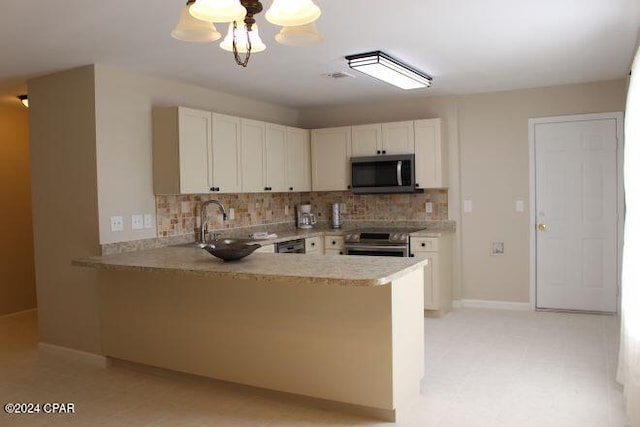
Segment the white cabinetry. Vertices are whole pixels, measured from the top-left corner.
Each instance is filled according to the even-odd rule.
[[[244,119],[241,119],[241,134],[242,184],[242,192],[249,193],[261,192],[265,190],[263,183],[265,178],[266,128],[264,122]]]
[[[307,191],[311,191],[311,159],[309,137],[309,131],[304,129],[286,127],[286,178],[285,191],[294,191],[298,192]]]
[[[352,126],[352,156],[369,156],[391,154],[410,154],[414,152],[414,132],[413,121],[405,121],[401,122],[395,122]]]
[[[265,122],[242,119],[242,191],[248,193],[265,192],[310,191],[310,159],[308,131]]]
[[[154,194],[190,194],[207,193],[211,191],[236,192],[240,190],[239,119],[213,114],[209,112],[181,107],[170,107],[153,109],[153,160]]]
[[[235,193],[241,191],[241,163],[240,138],[241,132],[240,123],[240,119],[236,117],[213,113],[212,116],[212,141],[211,146],[212,166],[210,174],[210,190],[215,192],[228,193]]]
[[[350,173],[349,160],[351,156],[351,127],[339,127],[335,128],[329,128],[312,130],[311,135],[312,182],[312,191],[343,191],[348,189],[350,184]]]
[[[270,244],[268,245],[262,246],[262,247],[255,250],[254,252],[259,253],[257,252],[264,253],[275,253],[275,246],[274,244]]]
[[[404,121],[400,122],[383,123],[382,126],[382,154],[405,154],[414,152],[414,121]]]
[[[324,254],[323,247],[323,236],[315,236],[317,237],[305,238],[305,254]]]
[[[438,316],[443,314],[450,310],[452,305],[452,236],[443,236],[438,238],[426,237],[410,237],[410,250],[411,256],[428,260],[428,264],[424,268],[424,304],[425,314]]]
[[[415,121],[415,150],[416,172],[416,183],[419,188],[444,188],[448,186],[448,166],[447,145],[443,141],[443,132],[442,119],[433,119],[419,120]]]
[[[344,255],[344,235],[324,235],[324,253],[327,255]]]

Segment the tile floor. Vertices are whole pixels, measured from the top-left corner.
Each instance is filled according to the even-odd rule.
[[[440,319],[426,319],[426,374],[422,384],[422,395],[409,404],[399,415],[396,426],[490,427],[623,427],[625,423],[620,388],[615,382],[618,330],[618,319],[611,316],[459,309]],[[38,352],[35,313],[0,318],[0,402],[74,402],[74,415],[8,415],[0,410],[0,426],[122,426],[310,426],[387,426],[391,424],[329,409],[303,399],[192,377],[118,365],[107,369],[92,367]]]

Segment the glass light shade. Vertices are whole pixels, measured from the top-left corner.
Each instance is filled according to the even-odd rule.
[[[179,40],[193,42],[212,42],[221,38],[222,36],[211,22],[202,21],[191,16],[189,12],[189,5],[185,5],[182,10],[179,21],[171,33],[172,37]]]
[[[276,25],[285,26],[298,26],[310,23],[316,20],[321,14],[320,8],[314,4],[312,0],[274,0],[272,5],[267,12],[265,16],[268,22]]]
[[[236,39],[236,48],[238,53],[246,53],[248,49],[246,25],[244,22],[237,22]],[[257,23],[253,23],[251,32],[248,32],[251,43],[251,53],[255,53],[265,51],[266,47],[260,37]],[[220,45],[221,48],[228,51],[233,52],[233,21],[229,25],[228,33]]]
[[[20,95],[17,97],[20,101],[24,107],[29,108],[29,104],[28,95],[24,94],[22,95]]]
[[[369,54],[356,55],[347,58],[350,67],[353,69],[390,84],[403,89],[414,89],[430,87],[431,83],[431,78],[389,57],[381,52],[373,52]]]
[[[304,25],[283,27],[275,37],[276,41],[284,45],[299,46],[313,45],[321,42],[323,38],[316,28],[315,23],[310,23]]]
[[[246,14],[246,10],[241,4],[239,0],[196,0],[195,3],[190,6],[189,11],[192,16],[197,19],[210,22],[233,22],[234,20],[241,21]]]

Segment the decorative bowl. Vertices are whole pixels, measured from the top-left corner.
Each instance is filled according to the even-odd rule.
[[[261,245],[249,239],[219,239],[207,244],[201,244],[200,246],[212,255],[225,261],[237,260],[245,257],[251,254],[257,249],[261,247]]]

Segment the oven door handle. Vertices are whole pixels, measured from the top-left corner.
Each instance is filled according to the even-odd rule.
[[[374,250],[378,249],[388,251],[395,251],[400,252],[406,250],[406,246],[400,246],[378,245],[365,245],[349,244],[345,244],[343,249],[352,250],[362,250],[364,251],[373,249]]]
[[[403,161],[399,160],[397,162],[397,171],[396,169],[397,175],[397,182],[398,186],[402,186],[402,162]]]

